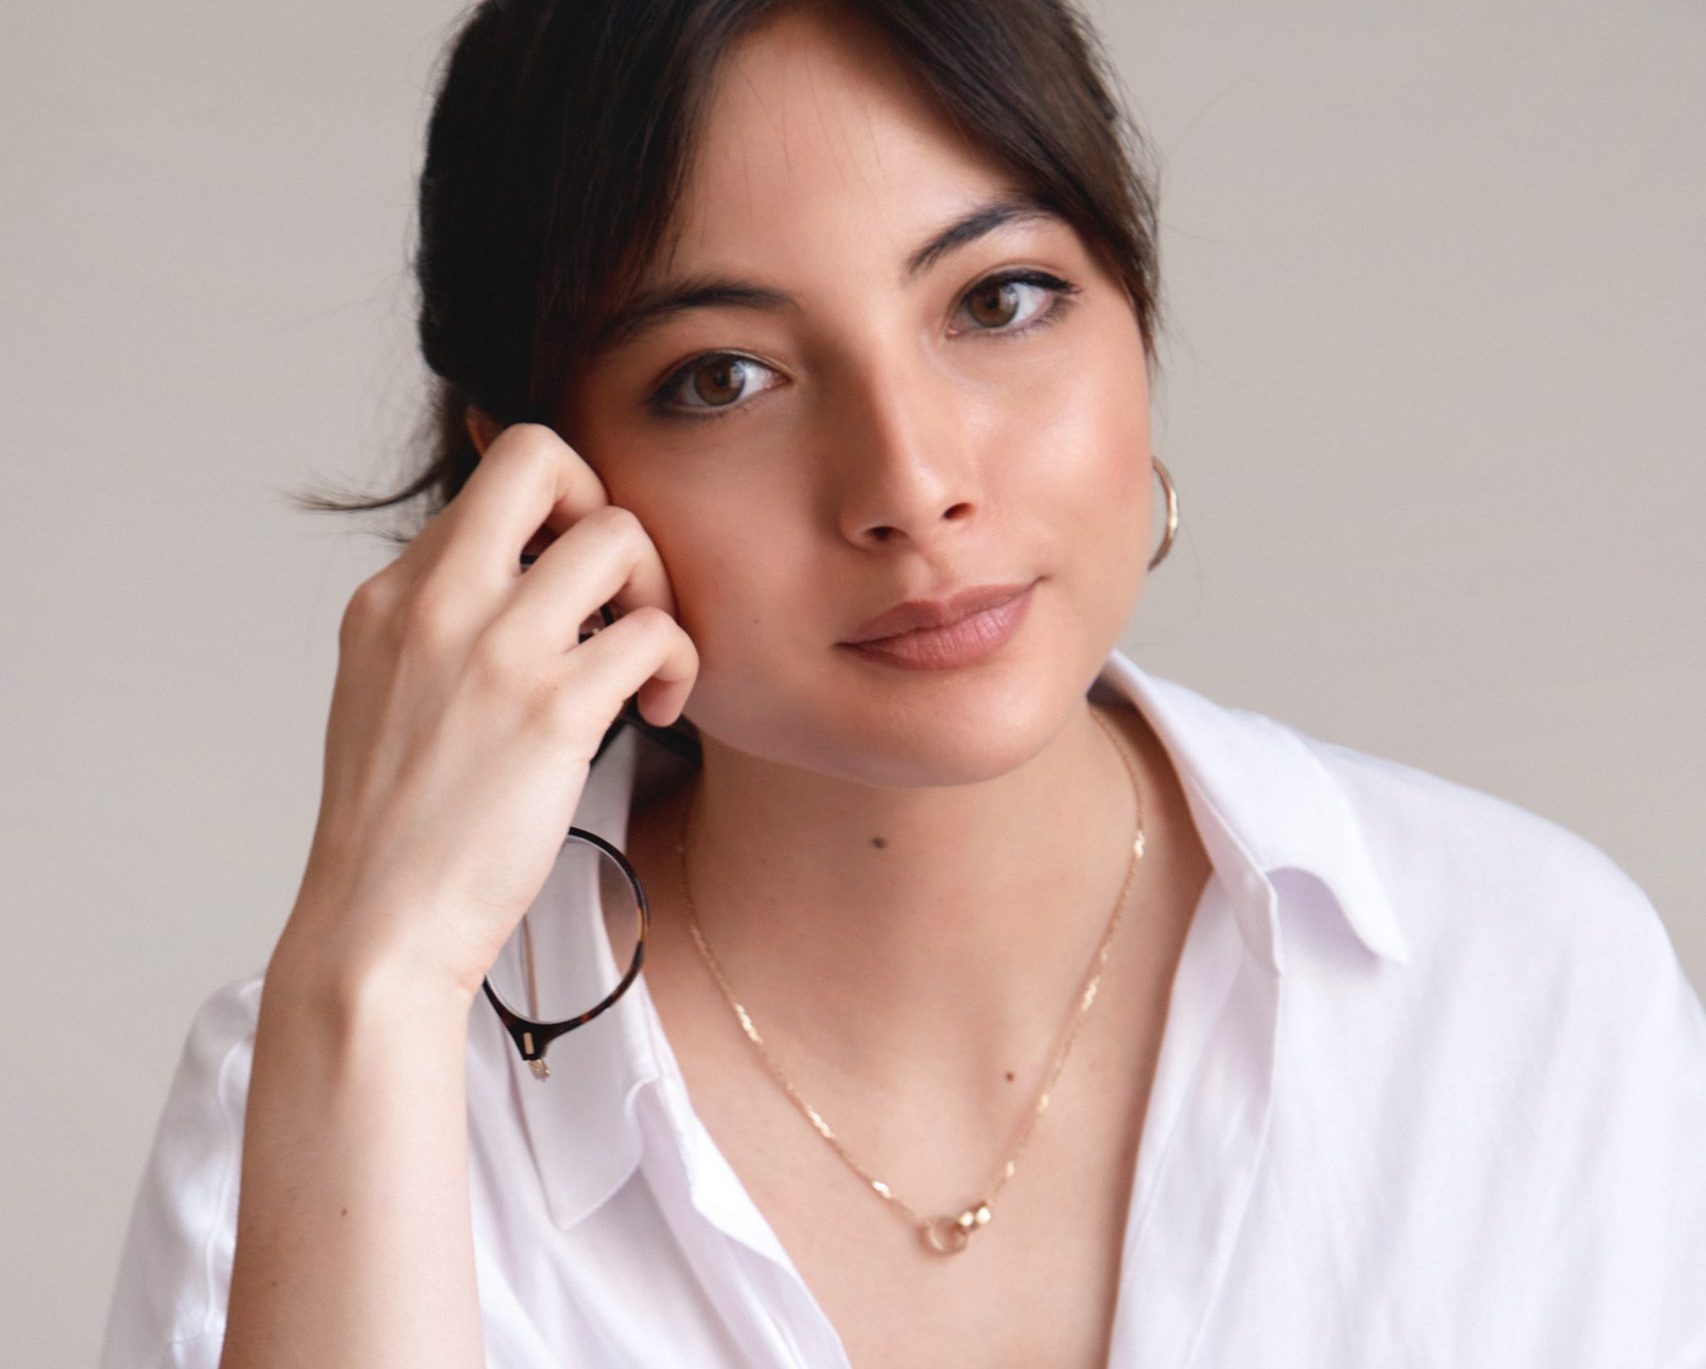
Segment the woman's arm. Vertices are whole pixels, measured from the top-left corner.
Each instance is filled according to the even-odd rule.
[[[391,563],[357,587],[339,627],[339,664],[328,723],[321,805],[302,886],[264,977],[245,1114],[235,1248],[222,1369],[475,1369],[484,1362],[473,1250],[467,1150],[466,1071],[468,1016],[490,968],[555,864],[601,739],[630,696],[659,727],[676,720],[697,675],[697,650],[673,616],[674,597],[657,548],[632,513],[611,503],[595,471],[548,426],[524,422],[480,438],[481,459],[461,490]],[[578,628],[612,604],[625,614],[583,641]],[[525,548],[553,533],[528,569]]]
[[[485,1364],[474,1264],[467,1157],[466,1054],[470,1000],[458,989],[399,973],[357,973],[327,964],[314,951],[313,929],[352,911],[299,905],[268,966],[263,988],[244,1129],[237,1239],[221,1369],[275,1369],[306,1365],[327,1369],[479,1369]]]

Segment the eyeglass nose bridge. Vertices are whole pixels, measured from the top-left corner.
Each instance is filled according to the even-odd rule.
[[[482,980],[483,991],[523,1060],[541,1082],[550,1075],[544,1058],[546,1050],[555,1039],[594,1019],[614,1005],[637,979],[643,964],[645,940],[649,927],[649,906],[637,873],[621,851],[596,833],[570,826],[564,844],[574,840],[587,842],[611,857],[628,881],[634,893],[638,923],[638,935],[629,967],[608,995],[590,1009],[574,1017],[554,1022],[537,1021],[515,1012],[499,998],[492,986],[489,975]]]

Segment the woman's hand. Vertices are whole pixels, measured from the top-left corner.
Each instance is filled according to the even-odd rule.
[[[610,503],[603,484],[583,459],[546,426],[524,422],[495,436],[468,482],[398,558],[359,586],[345,611],[326,741],[322,800],[303,886],[281,942],[345,976],[402,973],[473,996],[554,865],[603,734],[632,694],[644,718],[663,727],[678,718],[698,673],[698,654],[676,619],[671,587],[655,546],[633,513]],[[621,616],[582,644],[579,632],[607,601]],[[525,572],[519,558],[549,532],[558,534]]]

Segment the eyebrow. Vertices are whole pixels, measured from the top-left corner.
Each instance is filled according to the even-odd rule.
[[[632,341],[641,334],[691,310],[722,307],[774,312],[798,310],[798,301],[787,292],[761,283],[723,275],[701,274],[678,278],[638,291],[614,311],[595,331],[587,352],[593,356]],[[1065,222],[1064,218],[1045,198],[1030,192],[1014,192],[979,205],[941,228],[907,255],[901,269],[900,284],[909,284],[947,254],[1007,225],[1038,221]]]

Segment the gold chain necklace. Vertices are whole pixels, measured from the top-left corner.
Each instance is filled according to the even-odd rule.
[[[1019,1141],[987,1195],[956,1215],[927,1217],[894,1194],[887,1183],[878,1179],[854,1159],[818,1113],[800,1094],[781,1068],[733,992],[728,980],[705,942],[693,904],[687,870],[686,839],[697,787],[684,812],[678,844],[683,891],[694,941],[746,1035],[757,1046],[773,1076],[835,1151],[878,1195],[902,1208],[912,1218],[926,1246],[939,1253],[956,1253],[966,1247],[971,1234],[991,1221],[993,1201],[1010,1177],[1049,1101],[1050,1093],[1095,995],[1145,845],[1142,798],[1135,768],[1107,722],[1093,705],[1090,712],[1113,746],[1127,772],[1137,804],[1137,821],[1126,876],[1097,952],[1090,977],[1079,998],[1070,1027]]]

